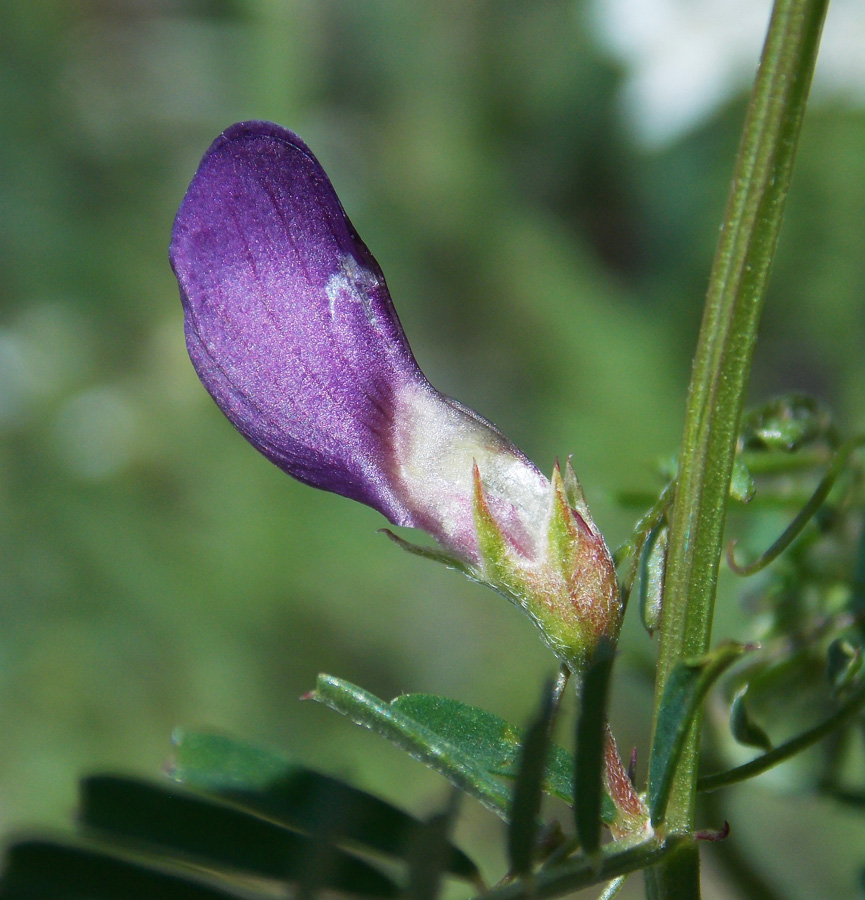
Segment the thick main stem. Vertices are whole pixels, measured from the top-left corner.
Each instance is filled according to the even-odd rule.
[[[790,181],[790,175],[828,0],[776,0],[748,111],[721,234],[714,261],[688,397],[675,500],[672,510],[662,612],[660,653],[656,683],[656,719],[666,681],[677,662],[708,650],[730,479],[740,417],[759,320]],[[666,828],[677,833],[693,831],[699,727],[697,720],[678,767],[668,807]],[[647,875],[648,892],[652,898],[699,897],[699,872],[695,846]]]

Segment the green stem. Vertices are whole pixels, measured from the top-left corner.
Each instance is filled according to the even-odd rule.
[[[786,199],[794,157],[828,0],[776,0],[755,85],[751,96],[719,243],[713,264],[687,404],[675,499],[671,515],[656,692],[655,722],[667,680],[678,661],[708,651],[729,484],[742,407],[759,320]],[[699,725],[697,721],[678,765],[667,810],[667,828],[687,833],[693,829]],[[699,897],[699,874],[694,859],[678,861],[680,896]],[[657,897],[668,897],[673,874],[662,868],[651,876],[650,892]]]
[[[686,837],[672,836],[662,843],[654,839],[622,848],[614,844],[608,844],[593,856],[579,855],[556,866],[540,870],[530,879],[522,879],[497,886],[481,896],[480,900],[543,900],[555,898],[647,868],[668,857],[675,859],[694,843]]]

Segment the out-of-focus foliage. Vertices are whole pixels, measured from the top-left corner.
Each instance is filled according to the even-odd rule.
[[[295,484],[250,450],[211,403],[186,360],[177,290],[165,257],[171,220],[201,154],[219,131],[239,119],[270,118],[302,134],[326,167],[354,223],[382,265],[416,355],[433,383],[495,420],[546,472],[569,452],[609,543],[617,545],[641,510],[616,506],[620,490],[656,490],[655,460],[676,450],[693,342],[744,106],[734,100],[690,133],[651,151],[638,145],[616,103],[624,72],[599,47],[587,7],[574,2],[401,4],[297,0],[36,0],[0,8],[0,564],[0,827],[65,819],[80,770],[115,765],[153,773],[168,753],[167,736],[178,722],[220,728],[271,743],[426,811],[441,807],[442,784],[419,767],[321,709],[295,702],[324,669],[386,696],[432,690],[525,723],[553,663],[525,620],[497,598],[397,549],[374,531],[385,523],[374,512]],[[865,422],[865,227],[865,116],[862,106],[829,96],[809,109],[752,381],[754,400],[783,389],[817,392],[851,433]],[[800,849],[793,807],[758,783],[732,792],[734,840],[797,897],[848,892],[863,825],[824,800],[809,806],[808,832],[826,836]],[[650,698],[640,667],[654,650],[640,628],[628,622],[612,715],[621,746],[646,745]],[[734,598],[742,585],[729,576],[722,584],[716,634],[748,639]],[[466,807],[467,844],[481,842],[489,821]],[[772,833],[747,815],[757,807],[777,822]],[[773,775],[776,785],[796,784],[800,768]]]

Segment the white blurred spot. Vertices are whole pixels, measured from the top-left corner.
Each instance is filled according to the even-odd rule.
[[[624,64],[628,73],[621,95],[622,110],[638,141],[649,148],[670,144],[712,116],[723,104],[737,94],[746,91],[753,81],[772,6],[769,0],[593,0],[592,23],[602,44]],[[835,0],[829,9],[814,84],[814,98],[840,97],[846,102],[865,106],[865,5],[859,0]]]

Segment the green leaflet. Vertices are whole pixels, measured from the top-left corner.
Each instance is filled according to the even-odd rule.
[[[194,731],[178,728],[172,733],[172,742],[175,748],[169,774],[175,781],[200,789],[215,792],[235,790],[246,791],[262,790],[277,779],[286,777],[304,768],[295,764],[287,757],[273,750],[218,733]]]
[[[488,712],[448,698],[426,694],[403,695],[388,703],[349,683],[329,675],[320,675],[312,697],[385,737],[434,769],[508,822],[512,790],[497,776],[515,777],[525,731]],[[573,804],[574,757],[559,746],[551,745],[542,790]],[[608,823],[615,820],[615,808],[606,794],[603,799],[602,819]]]
[[[392,706],[424,725],[458,747],[477,761],[491,774],[516,777],[520,750],[526,734],[524,729],[509,723],[493,713],[453,700],[435,695],[419,693],[401,696],[392,701]],[[543,786],[544,792],[573,803],[573,787],[572,783],[573,757],[558,745],[550,745]]]
[[[13,843],[6,853],[0,896],[4,900],[21,900],[38,897],[42,900],[68,900],[73,897],[86,897],[90,900],[154,900],[260,900],[267,900],[267,895],[261,892],[242,891],[209,883],[194,873],[123,853],[87,846],[72,841],[56,842],[38,838]]]
[[[208,793],[228,799],[257,815],[263,815],[283,826],[308,834],[321,835],[331,842],[343,843],[403,859],[407,858],[417,834],[426,825],[404,811],[340,780],[300,765],[274,751],[220,734],[179,730],[174,732],[175,758],[170,773],[175,780]],[[449,873],[480,884],[478,867],[461,851],[450,843],[444,869]]]
[[[577,748],[574,775],[576,802],[574,807],[576,831],[585,854],[594,854],[600,847],[603,798],[603,774],[605,766],[605,756],[608,690],[614,657],[614,646],[606,639],[602,639],[588,665],[581,695],[581,706],[577,721]]]
[[[520,748],[525,738],[525,730],[509,723],[493,713],[453,700],[435,695],[416,693],[396,698],[391,704],[441,735],[481,762],[491,774],[516,777]],[[556,744],[550,744],[542,791],[574,805],[573,773],[575,764],[573,755]],[[602,800],[602,821],[609,824],[615,820],[616,812],[611,799],[605,794]]]
[[[396,701],[391,704],[350,683],[329,675],[319,675],[315,690],[309,698],[322,703],[382,736],[443,775],[453,784],[472,796],[507,821],[510,807],[510,791],[474,758],[439,734],[407,715],[396,706]]]
[[[413,835],[408,854],[409,870],[409,883],[406,900],[437,900],[441,892],[442,876],[446,869],[451,847],[448,837],[453,827],[459,804],[460,794],[454,789],[445,809],[432,815]],[[476,887],[484,894],[486,886],[478,874]]]
[[[199,794],[176,785],[101,774],[85,779],[81,782],[79,819],[88,832],[107,842],[118,842],[125,848],[140,846],[142,851],[158,851],[163,858],[191,861],[210,871],[226,873],[237,872],[254,877],[334,889],[341,892],[381,897],[397,896],[400,892],[398,885],[369,863],[321,839],[292,831],[229,802]]]
[[[547,685],[543,691],[541,707],[536,717],[527,729],[519,756],[519,766],[513,793],[510,824],[508,830],[508,855],[512,874],[529,875],[534,865],[545,770],[557,705],[557,699],[553,685]]]

